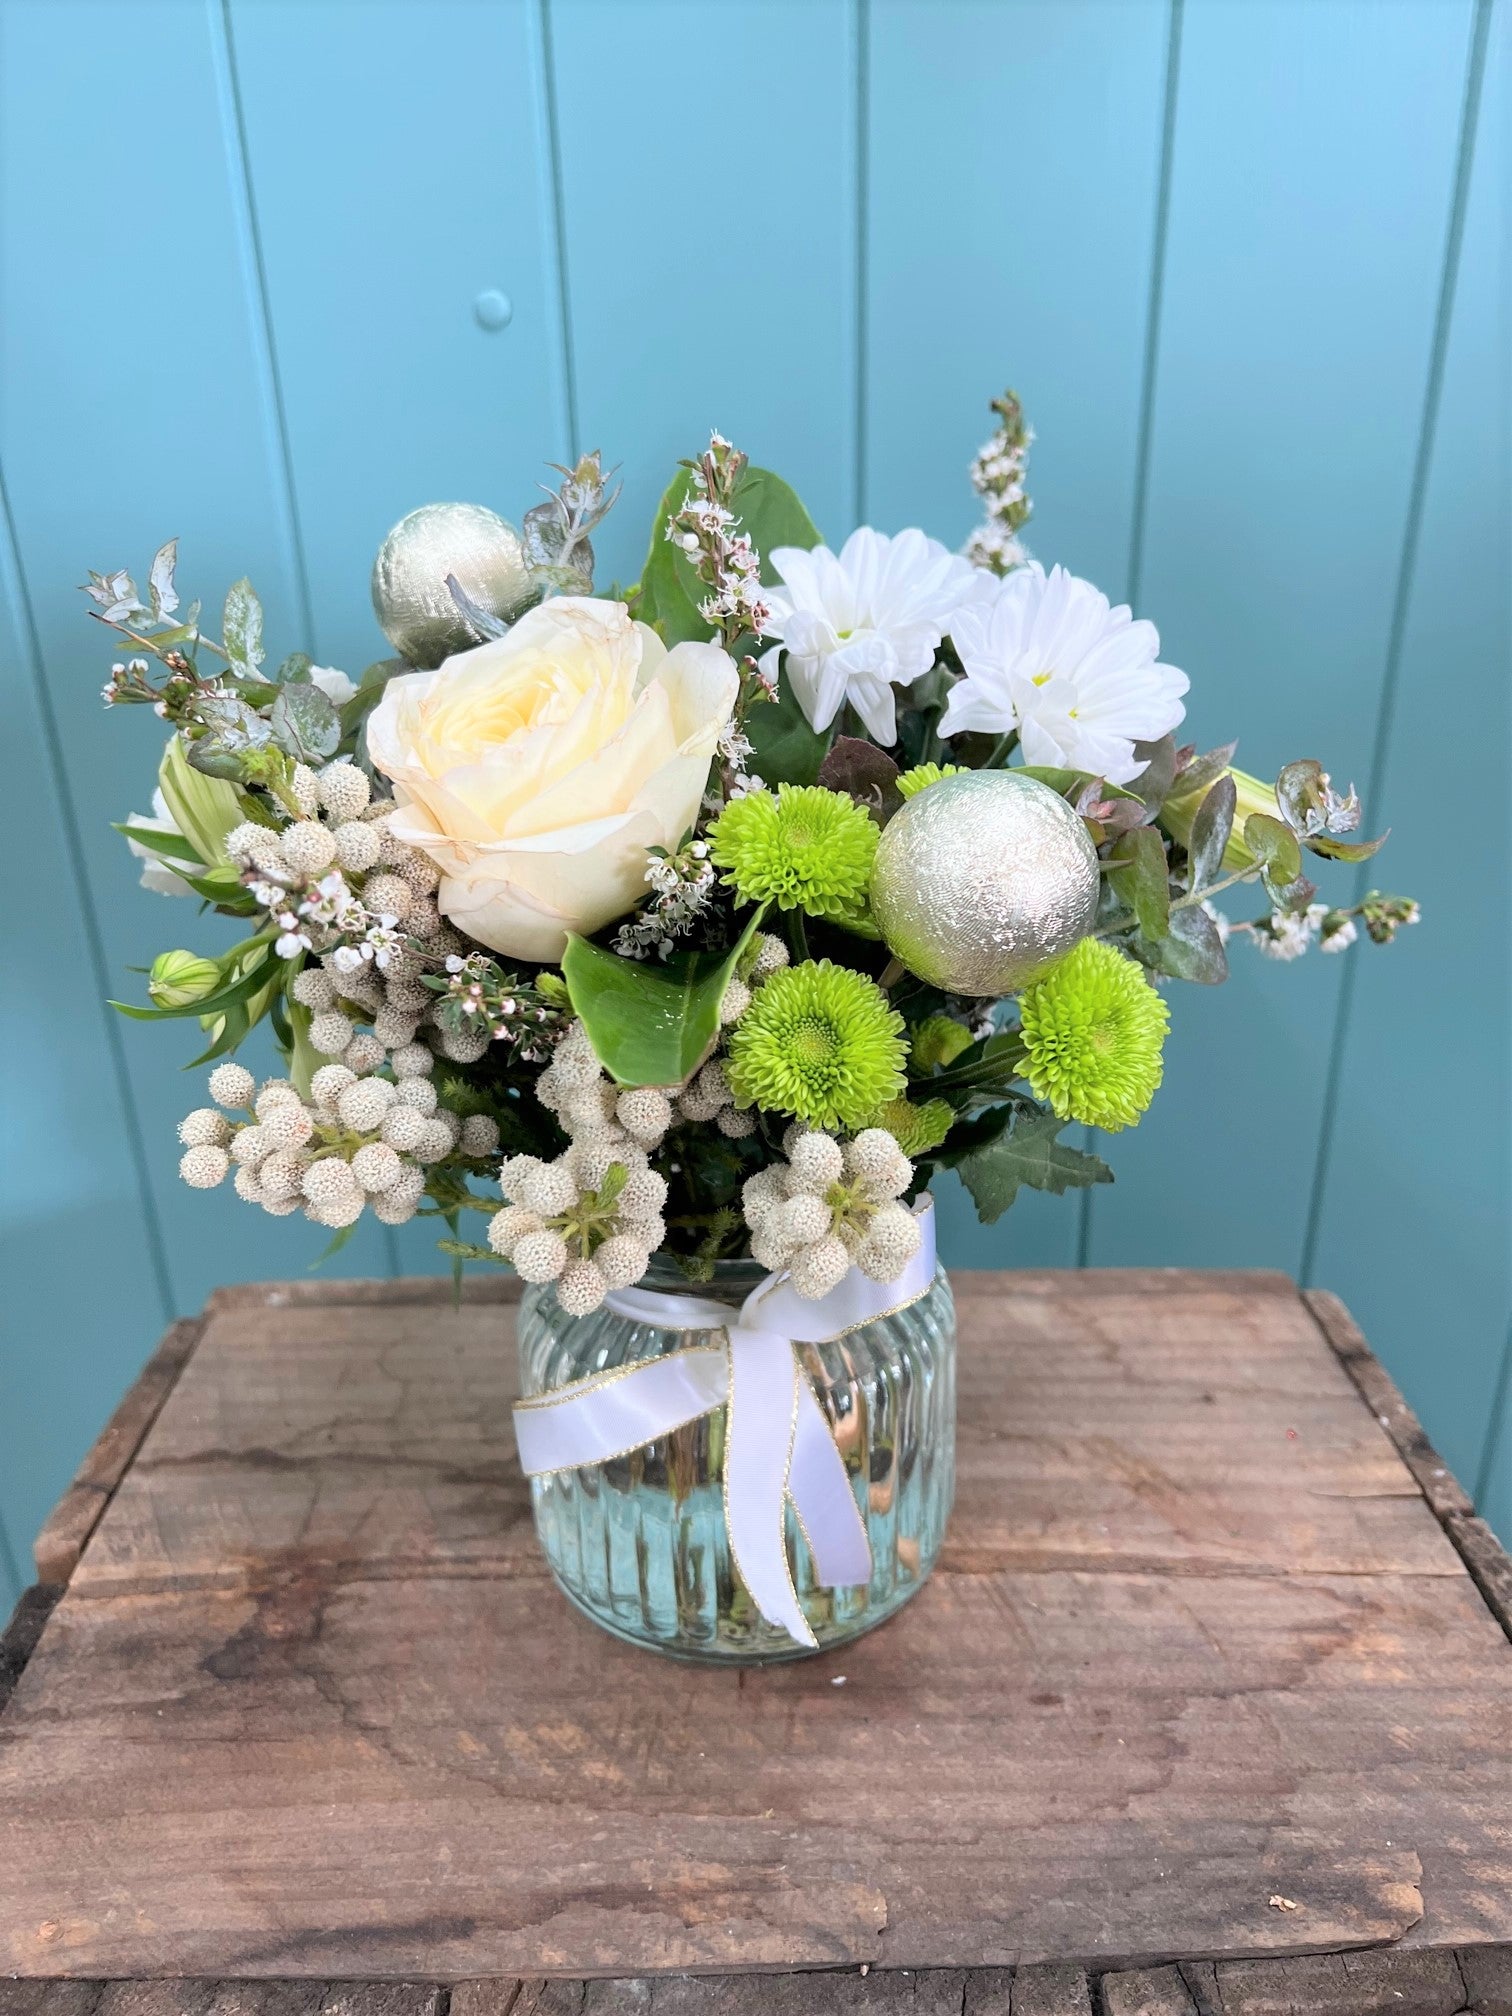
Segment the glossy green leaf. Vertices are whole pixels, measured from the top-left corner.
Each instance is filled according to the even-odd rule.
[[[817,781],[829,747],[829,735],[815,731],[804,716],[790,681],[782,680],[777,699],[752,705],[744,720],[744,728],[753,750],[749,768],[771,786],[784,782],[806,786]]]
[[[657,508],[640,585],[639,617],[657,628],[669,646],[681,641],[710,639],[712,627],[699,613],[698,606],[708,592],[684,554],[665,538],[667,522],[685,503],[692,471],[680,467]],[[768,556],[779,546],[813,547],[823,540],[794,491],[772,472],[748,465],[736,487],[733,509],[762,557],[762,578],[769,582],[777,579]]]
[[[198,867],[204,865],[198,852],[191,842],[181,834],[127,822],[111,822],[115,830],[125,837],[168,861],[182,861]]]
[[[677,954],[664,963],[626,959],[581,937],[570,936],[562,965],[573,1009],[582,1022],[604,1067],[619,1085],[669,1087],[683,1084],[711,1053],[718,1035],[720,1006],[739,957],[756,931],[763,911],[755,911],[736,945],[728,954]]]

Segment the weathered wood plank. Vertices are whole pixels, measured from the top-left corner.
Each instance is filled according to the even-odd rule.
[[[1466,2008],[1476,2016],[1512,2016],[1512,1946],[1461,1948],[1456,1956],[1466,1990]]]
[[[1122,1971],[1104,1975],[1099,1985],[1102,2016],[1198,2016],[1197,2006],[1178,1967],[1173,1964],[1158,1968]]]
[[[201,1318],[174,1323],[123,1398],[83,1460],[73,1480],[37,1536],[33,1550],[39,1580],[46,1585],[67,1582],[90,1535],[188,1359],[202,1330]]]
[[[957,1976],[952,2016],[1087,2016],[1086,1965],[1127,1973],[1191,1954],[1254,1959],[1410,1940],[1439,1946],[1512,1937],[1512,1679],[1506,1643],[1436,1519],[1293,1288],[1277,1276],[1130,1274],[962,1278],[961,1487],[952,1538],[936,1581],[884,1631],[824,1659],[742,1675],[667,1665],[596,1634],[549,1590],[508,1439],[512,1318],[503,1303],[344,1293],[317,1304],[226,1296],[94,1535],[0,1725],[0,1963],[30,1974],[497,1978],[455,1993],[460,2016],[504,2016],[501,1994],[548,2009],[621,2006],[565,1984],[599,1974],[658,2011],[711,1989],[668,1977],[869,1964],[876,1973],[814,1976],[835,1997],[895,1996],[907,1970],[1055,1962],[1059,1972]],[[1221,1969],[1179,1981],[1202,2016],[1226,1996]]]
[[[24,1591],[0,1636],[0,1710],[4,1707],[33,1652],[48,1619],[62,1592],[57,1585],[36,1584]]]
[[[1373,1952],[1220,1963],[1215,1972],[1224,2016],[1380,2016],[1389,2011],[1398,2016],[1454,2016],[1466,2006],[1466,1989],[1453,1951]]]

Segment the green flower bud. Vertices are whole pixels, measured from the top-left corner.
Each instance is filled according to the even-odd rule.
[[[217,961],[183,950],[162,953],[153,961],[148,980],[148,993],[159,1007],[176,1008],[188,1006],[213,994],[221,983],[221,971]]]
[[[1233,768],[1227,772],[1236,786],[1236,807],[1232,831],[1223,856],[1224,873],[1234,873],[1257,865],[1257,858],[1243,838],[1245,822],[1253,814],[1262,813],[1285,824],[1274,787],[1243,771]],[[1176,842],[1184,848],[1189,846],[1194,820],[1208,788],[1184,797],[1175,794],[1164,803],[1159,814],[1159,823]]]

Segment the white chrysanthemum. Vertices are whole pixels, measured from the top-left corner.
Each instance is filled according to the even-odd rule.
[[[496,1153],[500,1142],[500,1130],[496,1120],[485,1114],[474,1114],[465,1117],[462,1122],[459,1145],[470,1158],[481,1159]]]
[[[330,976],[319,968],[311,966],[306,968],[297,975],[290,989],[293,999],[314,1012],[324,1011],[333,1007],[337,997],[336,987]]]
[[[371,1077],[358,1078],[341,1092],[336,1102],[338,1114],[346,1126],[359,1133],[367,1133],[377,1130],[396,1098],[396,1088],[387,1080]]]
[[[429,1123],[428,1117],[405,1103],[396,1103],[383,1118],[380,1131],[383,1140],[401,1153],[413,1152],[425,1135]]]
[[[229,1141],[231,1133],[230,1123],[222,1113],[211,1106],[193,1110],[178,1124],[178,1139],[187,1147],[211,1146],[222,1147]]]
[[[338,1009],[329,1009],[316,1014],[312,1020],[309,1035],[310,1044],[320,1054],[331,1057],[340,1057],[351,1040],[353,1033],[352,1024],[346,1015]]]
[[[371,1194],[387,1193],[399,1179],[404,1166],[392,1146],[380,1141],[364,1144],[352,1158],[351,1170],[364,1192]]]
[[[853,706],[876,743],[890,747],[897,737],[893,686],[910,683],[930,670],[939,643],[975,576],[970,564],[915,528],[890,538],[865,526],[852,533],[838,556],[827,549],[776,548],[768,557],[785,585],[766,592],[772,612],[764,634],[781,640],[787,651],[787,672],[806,718],[818,731],[828,728],[847,703]],[[763,670],[777,671],[776,653],[763,659]]]
[[[364,873],[376,866],[380,851],[379,836],[371,826],[357,820],[349,820],[337,827],[333,835],[335,863],[346,874]]]
[[[212,1144],[198,1144],[188,1148],[179,1163],[179,1173],[183,1181],[191,1187],[200,1188],[215,1187],[224,1180],[230,1166],[230,1159],[224,1147]]]
[[[1119,785],[1130,781],[1143,768],[1133,743],[1157,740],[1182,722],[1189,681],[1183,672],[1158,662],[1159,636],[1153,623],[1133,620],[1128,605],[1112,607],[1098,588],[1056,566],[1048,576],[1034,563],[1016,570],[963,605],[949,629],[966,675],[951,691],[939,730],[944,737],[974,731],[1000,736],[1016,728],[1027,763],[1083,769]]]
[[[334,838],[328,828],[315,818],[295,823],[286,829],[281,838],[282,852],[289,867],[294,873],[313,878],[322,874],[335,860],[336,850]]]
[[[560,1233],[544,1228],[519,1238],[514,1247],[513,1264],[523,1280],[533,1283],[541,1283],[553,1280],[560,1276],[568,1262],[568,1249]]]
[[[210,1075],[208,1086],[211,1099],[219,1106],[236,1110],[250,1108],[256,1088],[256,1082],[251,1072],[241,1065],[233,1063],[219,1065]]]
[[[317,783],[320,804],[333,820],[343,822],[356,820],[369,804],[371,787],[366,774],[352,762],[343,759],[332,763],[320,772]]]

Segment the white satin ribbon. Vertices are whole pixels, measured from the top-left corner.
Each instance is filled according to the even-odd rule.
[[[822,1585],[840,1587],[870,1582],[872,1563],[867,1533],[842,1457],[798,1356],[798,1344],[830,1342],[908,1306],[928,1292],[937,1267],[933,1203],[926,1196],[916,1208],[922,1237],[917,1253],[894,1282],[876,1283],[854,1268],[820,1301],[800,1298],[785,1273],[766,1276],[738,1310],[720,1302],[633,1288],[610,1293],[606,1306],[630,1320],[668,1329],[721,1331],[722,1338],[597,1374],[516,1405],[514,1421],[522,1468],[531,1477],[602,1462],[634,1450],[728,1404],[724,1474],[725,1513],[731,1551],[743,1581],[762,1616],[808,1647],[817,1645],[794,1588],[785,1541],[785,1510],[791,1500]]]

